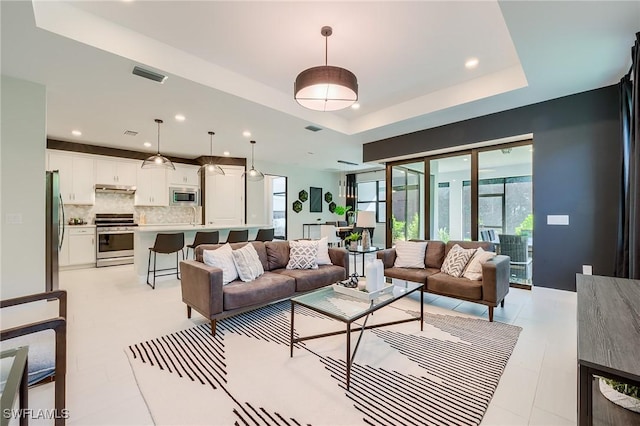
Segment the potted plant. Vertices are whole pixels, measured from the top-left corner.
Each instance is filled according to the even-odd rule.
[[[355,249],[357,248],[358,241],[359,241],[361,237],[360,233],[356,232],[353,232],[345,238],[345,242],[349,243],[350,248]]]
[[[353,207],[349,206],[344,206],[336,205],[334,211],[334,213],[340,216],[343,216]]]

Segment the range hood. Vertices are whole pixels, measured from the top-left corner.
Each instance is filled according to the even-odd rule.
[[[114,184],[95,184],[95,191],[98,192],[121,193],[126,194],[133,194],[136,190],[136,186],[112,185]]]

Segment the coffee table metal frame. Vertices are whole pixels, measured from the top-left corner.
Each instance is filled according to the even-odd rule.
[[[329,297],[334,297],[346,300],[352,300],[362,303],[363,300],[335,292],[332,287],[325,287],[291,299],[290,357],[293,357],[294,343],[342,334],[346,334],[346,389],[350,388],[351,367],[359,346],[364,330],[414,321],[420,321],[420,330],[423,331],[424,321],[424,293],[420,290],[420,317],[413,318],[366,326],[369,316],[379,309],[423,288],[423,284],[410,282],[405,282],[404,286],[396,286],[393,293],[385,295],[371,301],[369,307],[350,316],[337,314],[312,303],[318,299],[306,300],[312,297],[317,297],[319,293],[325,293],[322,301]],[[295,305],[299,305],[346,324],[346,329],[337,331],[301,337],[294,337]],[[359,331],[359,335],[352,354],[351,350],[351,333]],[[352,323],[364,317],[365,319],[361,326],[352,328]]]
[[[356,249],[347,247],[348,252],[353,254],[354,264],[354,270],[357,270],[357,255],[360,254],[362,255],[362,277],[366,276],[365,275],[365,254],[375,253],[384,250],[383,248],[374,246],[370,246],[368,249],[364,249],[361,245],[358,245]]]

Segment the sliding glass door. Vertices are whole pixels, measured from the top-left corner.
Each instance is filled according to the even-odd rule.
[[[471,174],[471,158],[468,154],[429,160],[431,205],[430,214],[430,238],[445,241],[471,239],[471,195],[468,184]]]
[[[387,219],[390,226],[387,240],[393,244],[396,240],[424,239],[424,218],[423,213],[425,204],[424,199],[424,161],[391,166],[391,182],[390,201],[387,211],[391,210],[390,215]]]

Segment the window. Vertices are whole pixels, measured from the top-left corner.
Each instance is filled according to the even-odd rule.
[[[379,180],[380,181],[360,182],[357,185],[357,211],[372,211],[376,213],[376,218],[377,222],[385,222],[386,214],[386,190],[385,181]]]

